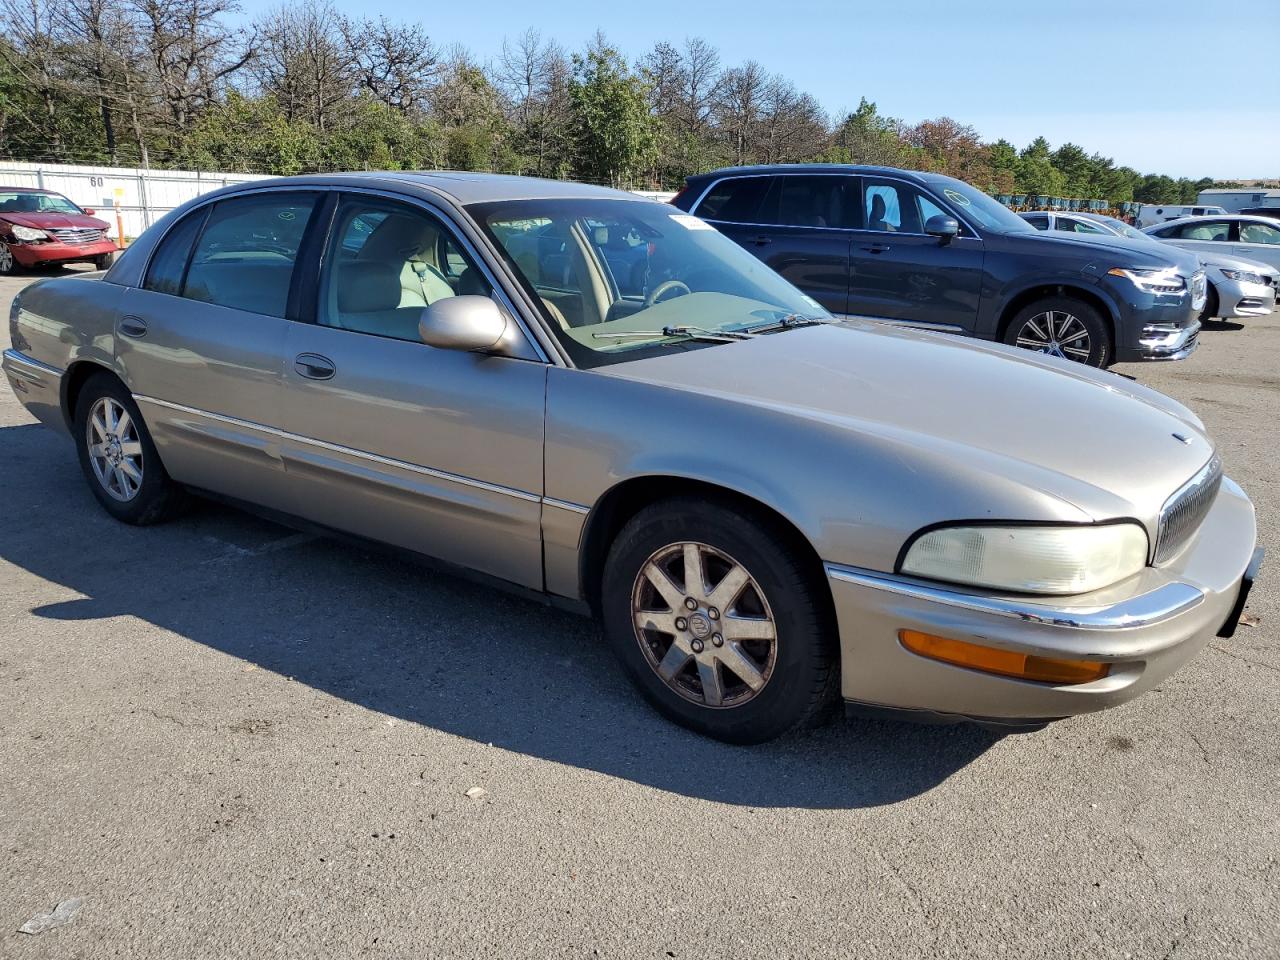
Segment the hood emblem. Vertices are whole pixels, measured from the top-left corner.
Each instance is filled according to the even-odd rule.
[[[1190,445],[1192,442],[1191,438],[1175,432],[1176,433],[1172,433],[1172,437],[1185,445]]]

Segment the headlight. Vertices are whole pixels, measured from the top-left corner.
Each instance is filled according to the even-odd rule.
[[[1063,595],[1085,593],[1116,583],[1144,569],[1149,547],[1146,531],[1135,523],[1117,523],[1096,525],[1046,526],[981,526],[940,528],[921,535],[911,544],[901,564],[901,572],[920,577],[1014,592]]]
[[[1174,294],[1184,292],[1186,288],[1185,280],[1178,274],[1175,268],[1157,269],[1132,269],[1115,267],[1109,270],[1108,275],[1122,277],[1129,280],[1142,291],[1155,294]]]
[[[44,240],[48,239],[48,235],[44,231],[17,225],[11,226],[11,232],[15,239],[25,242],[30,242]]]
[[[1246,271],[1230,270],[1223,268],[1221,271],[1224,276],[1234,281],[1253,284],[1264,284],[1266,281],[1262,275],[1255,273]]]

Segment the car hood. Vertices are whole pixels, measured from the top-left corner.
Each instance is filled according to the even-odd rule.
[[[67,228],[90,228],[105,231],[109,226],[106,222],[84,214],[68,214],[51,212],[35,213],[1,212],[0,219],[16,225],[45,230]]]
[[[1197,251],[1200,259],[1206,267],[1224,268],[1232,270],[1253,272],[1266,276],[1278,273],[1276,268],[1270,265],[1244,258],[1229,256],[1201,251]]]
[[[1007,235],[1027,242],[1044,245],[1037,252],[1047,256],[1054,256],[1054,248],[1074,258],[1085,256],[1096,256],[1094,272],[1103,273],[1114,267],[1146,269],[1163,269],[1175,266],[1183,276],[1193,276],[1201,267],[1196,256],[1178,248],[1166,245],[1155,245],[1142,241],[1111,235],[1083,235],[1057,231],[1037,231],[1033,233],[1020,233]]]
[[[1003,345],[870,322],[852,322],[796,329],[720,346],[683,350],[600,368],[597,372],[725,398],[839,426],[850,433],[896,444],[908,460],[913,449],[932,461],[1003,476],[1073,505],[1093,520],[1128,515],[1150,518],[1169,496],[1213,456],[1213,446],[1197,417],[1178,402],[1117,375]]]

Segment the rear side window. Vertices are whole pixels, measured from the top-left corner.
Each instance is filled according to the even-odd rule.
[[[208,208],[203,208],[188,215],[166,234],[152,257],[143,286],[148,290],[174,296],[181,295],[183,280],[192,247],[208,213]]]
[[[759,222],[756,218],[771,181],[771,177],[744,177],[723,180],[716,184],[702,200],[693,212],[701,218],[730,223],[750,223]]]
[[[811,176],[801,175],[786,175],[778,177],[774,192],[777,204],[772,196],[761,222],[797,227],[848,228],[856,224],[857,192],[850,186],[855,182],[849,177],[825,175]]]
[[[220,201],[214,207],[195,248],[182,293],[184,297],[243,311],[277,317],[285,317],[293,269],[306,227],[317,201],[316,194],[263,193]]]

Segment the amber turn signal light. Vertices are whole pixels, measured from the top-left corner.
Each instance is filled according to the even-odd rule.
[[[1036,682],[1064,685],[1087,683],[1108,676],[1111,664],[1091,661],[1049,658],[1018,653],[910,630],[900,630],[899,637],[901,644],[910,651],[924,657],[979,671]]]

